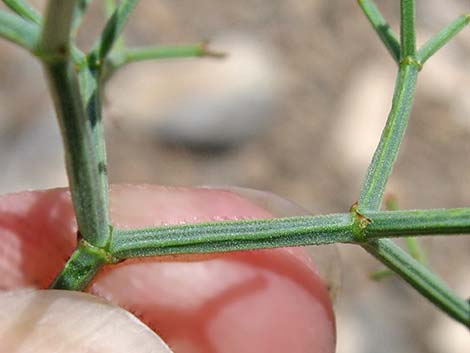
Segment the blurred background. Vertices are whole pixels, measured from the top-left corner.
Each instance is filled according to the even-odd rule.
[[[111,79],[105,93],[105,115],[110,177],[113,183],[154,183],[172,185],[234,185],[271,191],[289,199],[316,214],[346,211],[356,200],[363,177],[389,110],[397,68],[354,1],[302,0],[247,0],[221,2],[213,0],[141,0],[126,29],[126,45],[133,46],[194,43],[208,38],[212,49],[228,52],[225,61],[208,58],[136,63],[123,68]],[[420,76],[414,110],[401,152],[386,192],[397,196],[401,208],[469,207],[470,202],[470,32],[468,28],[429,61]],[[368,275],[382,266],[357,246],[338,246],[341,260],[331,259],[333,266],[342,268],[341,290],[336,302],[339,353],[374,353],[397,352],[462,353],[470,347],[468,330],[449,319],[398,279],[391,277],[376,283]],[[40,65],[30,54],[0,39],[0,193],[66,185],[61,141]],[[470,296],[470,238],[426,238],[422,243],[428,255],[430,266],[464,297]],[[470,11],[469,0],[426,0],[417,3],[418,42],[423,42],[459,15]],[[80,33],[80,46],[88,49],[103,25],[102,1],[95,1]],[[398,32],[398,1],[377,1],[385,16]],[[31,1],[41,10],[45,1]]]

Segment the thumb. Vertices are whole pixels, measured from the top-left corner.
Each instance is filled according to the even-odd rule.
[[[130,313],[99,298],[88,294],[68,291],[48,290],[24,290],[9,292],[0,292],[0,352],[18,353],[29,352],[81,353],[89,352],[100,353],[104,352],[123,353],[131,352],[140,353],[171,353],[170,349],[157,335]]]

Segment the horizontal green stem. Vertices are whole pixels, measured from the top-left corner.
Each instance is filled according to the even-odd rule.
[[[109,251],[115,258],[123,258],[188,253],[202,253],[243,250],[248,249],[269,248],[299,245],[315,245],[339,242],[350,242],[354,240],[350,233],[350,229],[352,224],[351,215],[349,213],[324,216],[303,217],[240,221],[215,222],[185,225],[167,226],[155,228],[128,230],[114,230],[114,234]]]
[[[397,36],[386,21],[382,15],[380,11],[376,5],[373,0],[359,0],[358,2],[364,13],[381,40],[395,61],[398,63],[400,62],[400,44]]]
[[[60,273],[49,287],[53,289],[61,289],[81,291],[85,289],[104,264],[111,262],[105,253],[98,249],[91,246],[88,243],[81,241],[78,246]]]
[[[311,216],[243,221],[212,222],[199,224],[168,226],[153,228],[126,230],[115,229],[113,237],[109,250],[114,257],[121,259],[130,257],[153,256],[187,253],[203,253],[289,246],[316,245],[334,243],[352,243],[357,242],[357,237],[353,232],[353,220],[350,213],[321,216]],[[363,232],[366,241],[378,238],[393,237],[400,237],[404,234],[410,234],[421,235],[470,233],[470,208],[463,209],[427,210],[370,212],[363,215],[371,220]]]
[[[446,44],[462,30],[466,26],[470,23],[470,14],[466,14],[459,17],[454,21],[447,26],[437,34],[425,43],[422,48],[421,47],[417,53],[417,59],[422,65],[436,52]]]
[[[417,235],[455,234],[466,233],[470,233],[470,208],[457,208],[454,209],[407,210],[376,212],[366,212],[365,214],[372,222],[365,228],[365,236],[367,240],[392,236]]]
[[[384,129],[378,146],[375,152],[365,178],[359,199],[359,211],[364,212],[367,210],[376,210],[380,208],[384,193],[386,184],[391,173],[407,126],[413,103],[418,72],[418,68],[414,65],[410,64],[401,64],[399,70],[391,110]]]
[[[3,0],[3,1],[9,8],[22,17],[27,20],[37,24],[41,24],[42,20],[41,15],[32,7],[26,2],[22,0]]]
[[[470,325],[470,305],[466,300],[461,298],[454,294],[452,290],[427,268],[409,255],[404,252],[394,243],[390,240],[386,239],[379,241],[373,241],[362,246],[366,249],[366,250],[396,273],[430,301],[440,308],[454,319],[469,327]]]
[[[27,21],[20,17],[0,9],[0,36],[10,41],[19,45],[27,50],[34,51],[38,43],[40,33],[40,29],[38,25],[29,21]]]
[[[129,63],[147,60],[162,59],[175,58],[198,57],[207,55],[209,53],[206,48],[204,43],[197,43],[199,44],[187,45],[162,46],[126,49],[111,58],[112,66],[117,68]]]

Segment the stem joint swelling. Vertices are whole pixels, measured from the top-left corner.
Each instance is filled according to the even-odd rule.
[[[84,239],[81,239],[76,249],[68,260],[61,273],[58,275],[50,286],[50,288],[55,289],[76,290],[80,291],[86,289],[86,288],[97,273],[104,265],[118,262],[107,250],[92,245]]]
[[[350,211],[353,221],[351,231],[355,239],[359,243],[365,243],[368,241],[366,233],[366,229],[369,224],[373,221],[358,211],[358,202],[356,202],[351,206]]]
[[[422,62],[415,58],[411,56],[407,56],[400,61],[400,66],[414,66],[419,71],[421,71],[423,67],[423,66]]]

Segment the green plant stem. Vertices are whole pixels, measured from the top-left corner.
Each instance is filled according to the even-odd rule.
[[[117,69],[122,66],[130,63],[147,60],[178,58],[202,57],[205,56],[218,57],[222,57],[224,54],[214,52],[207,49],[207,43],[203,42],[201,43],[186,45],[164,46],[126,49],[120,52],[116,55],[112,55],[110,59],[111,65],[113,69]]]
[[[368,170],[361,192],[358,204],[358,216],[368,211],[378,210],[382,202],[385,186],[392,171],[408,121],[414,98],[418,72],[421,67],[415,56],[416,52],[415,23],[415,4],[413,0],[401,0],[401,55],[400,66],[391,111],[379,143]],[[363,248],[378,259],[432,302],[455,319],[467,325],[469,312],[468,305],[464,300],[459,298],[430,271],[387,238],[361,244]],[[381,229],[381,222],[368,215],[372,220],[364,230],[366,237],[370,239],[372,228]],[[417,234],[403,229],[404,234]]]
[[[400,145],[406,129],[411,111],[415,93],[418,68],[414,65],[405,63],[400,65],[392,105],[391,111],[388,118],[379,143],[367,172],[359,198],[358,205],[360,211],[373,210],[379,209],[384,195],[385,186],[392,171],[394,163],[397,157]]]
[[[454,21],[447,26],[424,44],[418,51],[416,56],[418,61],[423,64],[436,52],[446,44],[462,30],[466,26],[470,23],[470,14],[466,14],[459,17]]]
[[[401,24],[400,28],[401,48],[401,60],[402,60],[408,57],[414,57],[416,53],[416,42],[415,19],[415,0],[401,0]]]
[[[364,214],[371,220],[364,231],[365,237],[369,240],[376,238],[392,236],[405,236],[405,234],[414,235],[453,234],[470,233],[470,208],[458,208],[454,209],[440,209],[418,210],[382,211],[369,211]]]
[[[95,246],[100,247],[107,245],[110,234],[109,227],[108,206],[105,200],[105,191],[101,188],[99,168],[99,161],[95,148],[90,121],[86,115],[81,96],[76,71],[70,55],[70,38],[72,18],[75,7],[75,0],[53,0],[49,2],[39,54],[44,64],[51,90],[63,138],[67,171],[71,193],[79,230],[84,239]]]
[[[22,0],[3,0],[4,3],[13,11],[25,19],[37,24],[41,24],[42,20],[41,16],[40,15],[37,11],[26,2]]]
[[[322,216],[308,216],[259,220],[215,222],[185,225],[168,226],[153,228],[125,230],[115,229],[109,251],[115,258],[122,259],[131,257],[152,256],[187,253],[202,253],[291,246],[316,245],[334,243],[357,243],[357,237],[353,233],[353,219],[350,213]],[[369,212],[364,215],[371,220],[364,230],[363,238],[367,241],[379,238],[392,237],[400,237],[408,233],[419,235],[450,234],[470,233],[470,208],[457,209]]]
[[[86,11],[92,0],[77,0],[72,24],[71,33],[72,37],[75,37],[78,31],[78,30]]]
[[[411,256],[421,263],[425,265],[426,263],[426,258],[425,254],[418,241],[415,237],[406,237],[405,240],[407,249]],[[385,202],[387,210],[394,211],[399,211],[398,201],[395,197],[391,196],[386,198]]]
[[[427,263],[427,259],[425,253],[418,240],[416,237],[406,237],[405,240],[408,251],[411,256],[419,262],[424,265],[428,264]]]
[[[350,233],[352,222],[351,216],[349,213],[323,216],[299,217],[229,222],[215,222],[185,225],[167,226],[155,228],[125,230],[115,229],[112,241],[109,250],[113,256],[119,259],[134,257],[189,253],[202,253],[232,251],[300,245],[315,245],[339,242],[351,242],[355,240]]]
[[[400,44],[397,36],[386,21],[379,10],[374,1],[370,0],[358,0],[358,3],[374,29],[385,46],[395,61],[398,63],[400,62]]]
[[[404,279],[420,293],[430,301],[453,318],[468,327],[470,324],[470,307],[468,302],[454,294],[452,290],[435,275],[419,262],[401,250],[398,246],[388,239],[383,239],[379,241],[373,241],[362,246],[367,250],[367,251]]]
[[[104,60],[113,47],[113,46],[120,36],[129,17],[132,11],[138,3],[138,0],[122,0],[120,4],[116,9],[113,14],[108,20],[102,33],[89,55],[91,64],[94,66],[102,66]]]
[[[424,265],[426,265],[425,260],[425,255],[417,239],[414,237],[407,236],[404,240],[405,240],[408,251],[412,257]],[[381,269],[383,270],[374,271],[370,277],[374,280],[379,281],[386,277],[390,276],[395,273],[389,269]],[[392,195],[385,198],[386,209],[390,211],[398,211],[399,209],[397,199]]]
[[[39,26],[20,17],[0,9],[0,36],[32,52],[35,50],[38,43],[40,30]]]
[[[53,289],[61,289],[81,291],[87,287],[96,274],[102,267],[104,265],[112,262],[108,255],[100,249],[96,248],[85,242],[81,241],[59,275],[58,275],[50,286]]]

